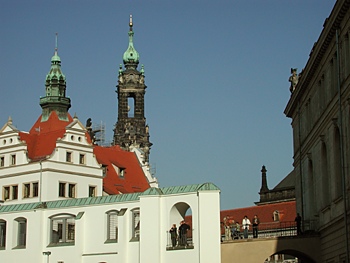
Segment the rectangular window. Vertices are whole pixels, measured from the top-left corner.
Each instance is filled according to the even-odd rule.
[[[69,184],[68,187],[68,197],[73,198],[75,198],[76,194],[75,196],[75,184]]]
[[[5,201],[10,199],[10,186],[6,186],[4,187],[3,188],[3,200],[5,200]]]
[[[11,165],[15,165],[16,163],[16,155],[11,155]]]
[[[65,197],[65,191],[66,183],[64,183],[60,182],[59,185],[59,197]]]
[[[72,162],[72,152],[66,152],[66,162]]]
[[[89,197],[95,197],[96,195],[96,186],[89,186]]]
[[[6,221],[0,220],[0,250],[3,249],[5,249],[6,245]]]
[[[125,169],[124,168],[120,168],[119,176],[122,177],[124,177],[124,173]]]
[[[79,157],[79,164],[85,164],[85,155],[84,154],[80,154]]]
[[[4,167],[5,165],[5,160],[4,156],[1,156],[0,159],[0,167]]]
[[[38,197],[39,193],[39,187],[38,182],[34,182],[33,185],[32,189],[33,187],[33,197]]]
[[[13,186],[12,187],[12,200],[17,200],[18,198],[18,187],[19,186],[15,185]]]
[[[31,187],[30,183],[27,183],[23,185],[23,198],[29,198],[30,196],[30,185]]]

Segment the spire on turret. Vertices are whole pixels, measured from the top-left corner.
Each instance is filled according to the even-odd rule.
[[[133,35],[134,37],[133,26],[132,15],[130,15],[129,25],[129,29],[130,28],[128,33],[129,37],[129,45],[127,49],[124,53],[123,57],[123,61],[126,68],[132,68],[136,69],[138,64],[139,64],[139,54],[136,50],[133,45]]]
[[[266,174],[267,171],[265,166],[263,164],[261,172],[262,174],[262,184],[260,190],[260,194],[265,193],[269,191],[269,189],[267,185],[267,181]]]
[[[56,111],[57,114],[61,120],[68,120],[67,114],[70,107],[70,99],[66,97],[66,79],[65,75],[61,72],[61,60],[58,54],[58,35],[56,32],[55,43],[55,49],[53,57],[51,59],[51,67],[49,72],[46,77],[46,84],[45,82],[46,90],[46,96],[41,98],[40,99],[40,104],[43,110],[42,113],[42,117],[41,121],[46,121],[52,111]]]

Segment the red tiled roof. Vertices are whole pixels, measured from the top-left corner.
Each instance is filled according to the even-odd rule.
[[[222,210],[220,213],[220,220],[223,221],[224,216],[228,216],[232,219],[241,223],[245,215],[251,220],[256,214],[260,220],[260,223],[267,223],[274,222],[273,215],[274,211],[279,211],[279,221],[281,222],[294,221],[296,214],[296,201],[290,201],[288,202],[284,202],[254,206],[242,208],[233,209],[229,210]]]
[[[138,192],[142,192],[150,187],[147,179],[146,178],[135,153],[122,150],[119,146],[104,147],[98,146],[94,146],[94,153],[99,163],[107,166],[107,174],[103,181],[104,185],[104,191],[110,194],[129,193]],[[114,165],[120,168],[124,168],[124,176],[122,177],[119,176],[113,166]]]
[[[47,121],[41,122],[41,115],[38,119],[29,132],[29,133],[20,132],[19,134],[21,140],[26,142],[27,144],[28,157],[33,161],[41,159],[48,155],[52,154],[56,146],[56,142],[58,138],[63,138],[66,131],[66,126],[70,124],[73,120],[71,116],[68,113],[68,121],[60,120],[54,110],[50,115]]]
[[[94,148],[94,153],[99,163],[107,166],[107,174],[103,181],[104,191],[109,194],[114,194],[140,192],[144,191],[150,187],[148,181],[145,176],[136,155],[133,153],[122,150],[119,146],[107,147],[96,146]],[[47,121],[41,122],[41,115],[38,119],[29,132],[30,133],[20,132],[19,135],[21,140],[26,142],[27,146],[28,156],[31,161],[37,161],[44,158],[55,150],[57,139],[62,138],[66,132],[66,127],[74,120],[68,113],[68,121],[60,120],[54,110],[50,115]],[[120,168],[124,168],[124,175],[121,179],[115,170],[112,164]],[[86,131],[86,136],[89,142],[91,143],[90,137]]]

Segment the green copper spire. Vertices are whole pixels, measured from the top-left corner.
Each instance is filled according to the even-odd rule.
[[[139,54],[136,50],[133,45],[133,34],[134,36],[133,28],[132,15],[130,15],[130,19],[129,23],[130,29],[128,33],[129,37],[129,44],[128,48],[125,52],[123,56],[123,60],[124,64],[127,68],[129,67],[136,68],[139,62]]]
[[[56,32],[55,49],[53,57],[51,59],[51,68],[49,72],[46,77],[46,84],[45,82],[46,90],[46,96],[41,98],[40,99],[40,104],[43,110],[42,115],[41,121],[46,121],[49,117],[51,112],[55,110],[60,120],[68,120],[67,113],[71,105],[70,103],[70,99],[66,97],[66,79],[64,75],[61,70],[61,60],[58,54],[58,50],[57,41],[58,37]]]

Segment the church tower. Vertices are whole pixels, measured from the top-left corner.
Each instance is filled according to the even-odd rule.
[[[149,162],[149,155],[152,144],[149,140],[149,128],[146,122],[144,111],[144,101],[145,91],[147,87],[144,82],[144,68],[142,64],[140,72],[137,68],[139,63],[139,55],[133,44],[133,35],[134,37],[132,17],[130,14],[129,31],[129,45],[123,56],[124,70],[122,65],[120,65],[117,89],[116,91],[118,95],[118,119],[114,131],[114,136],[113,145],[119,145],[122,149],[129,150],[133,148],[138,148],[142,150],[145,158],[145,162]]]

